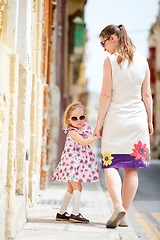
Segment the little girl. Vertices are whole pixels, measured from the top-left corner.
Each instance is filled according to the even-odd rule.
[[[61,182],[67,182],[68,189],[64,195],[59,213],[58,212],[56,216],[56,220],[69,220],[75,222],[80,222],[87,223],[90,221],[81,215],[79,211],[80,207],[80,199],[82,188],[81,182],[87,183],[99,181],[99,174],[96,159],[95,161],[95,156],[92,151],[89,144],[99,139],[100,138],[96,136],[92,136],[91,127],[85,122],[86,116],[85,107],[80,103],[71,103],[67,108],[64,114],[64,123],[65,133],[67,133],[66,141],[63,153],[62,154],[61,159],[53,175],[52,179],[57,180]],[[67,208],[71,199],[72,197],[72,213],[70,216],[67,212]]]

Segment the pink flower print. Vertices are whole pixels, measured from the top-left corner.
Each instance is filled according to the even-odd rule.
[[[83,172],[83,170],[80,171]]]
[[[85,174],[83,174],[83,178],[85,178]]]
[[[64,167],[65,163],[65,162],[63,162],[62,164]]]
[[[95,174],[94,170],[93,172],[92,170],[92,174]]]
[[[78,182],[83,182],[82,178],[81,180],[80,178]]]
[[[87,162],[89,161],[85,160],[85,164],[89,163]]]
[[[83,160],[81,158],[80,163],[83,163]]]
[[[72,154],[70,152],[68,156],[71,157],[72,157]]]
[[[69,173],[67,172],[66,176],[69,176]]]
[[[146,148],[146,144],[143,145],[141,141],[139,140],[138,144],[134,144],[135,149],[131,149],[133,150],[133,153],[129,154],[134,157],[135,157],[135,160],[139,160],[140,158],[143,159],[143,158],[147,158],[147,156],[146,152],[150,151],[148,150],[150,149]]]
[[[67,152],[70,152],[70,149],[68,147]]]
[[[92,181],[89,179],[87,179],[87,182],[90,183]]]
[[[77,173],[76,171],[76,176],[79,175],[78,171]]]
[[[88,164],[88,167],[91,168],[91,164]]]
[[[77,147],[76,150],[77,151],[79,151],[81,149]]]
[[[66,171],[68,169],[66,168],[63,170]]]
[[[97,180],[97,176],[93,176],[95,177],[92,179]]]
[[[71,164],[75,163],[73,162],[75,161],[71,161]]]
[[[73,166],[72,167],[71,165],[70,170],[73,170]]]
[[[70,142],[69,147],[73,147],[73,146]]]

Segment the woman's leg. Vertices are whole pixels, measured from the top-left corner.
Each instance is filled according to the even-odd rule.
[[[138,186],[138,169],[126,169],[128,168],[124,169],[124,178],[122,192],[122,204],[126,211],[128,211],[129,208],[133,200],[137,190]]]
[[[105,179],[108,190],[112,200],[114,206],[114,210],[120,206],[122,205],[121,194],[121,189],[122,185],[120,176],[118,170],[119,169],[111,168],[107,168],[103,171],[105,171]]]
[[[65,214],[63,213],[67,212],[67,209],[73,194],[72,195],[73,191],[73,188],[71,184],[71,183],[68,182],[67,185],[68,185],[68,189],[65,193],[63,197],[59,213],[61,214]]]
[[[122,185],[121,180],[118,169],[112,168],[106,168],[105,171],[105,178],[107,187],[111,198],[114,206],[114,210],[112,215],[108,221],[107,220],[106,227],[109,228],[113,228],[117,227],[118,223],[121,219],[126,213],[125,209],[122,206],[121,193],[121,189]]]

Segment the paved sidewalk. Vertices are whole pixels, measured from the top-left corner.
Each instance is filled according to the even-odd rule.
[[[115,229],[107,229],[105,226],[107,220],[111,215],[112,210],[112,206],[110,198],[108,192],[104,192],[99,182],[97,183],[83,184],[83,188],[81,200],[81,207],[80,211],[85,217],[90,219],[90,223],[86,224],[66,222],[59,222],[55,221],[55,216],[59,209],[63,195],[66,190],[66,184],[62,183],[55,182],[46,190],[41,190],[39,194],[39,198],[37,203],[34,207],[29,209],[28,216],[28,222],[24,226],[20,233],[17,234],[16,240],[82,240],[95,240],[99,239],[104,240],[134,240],[138,239],[131,226],[131,225],[127,228],[118,227]],[[71,203],[67,212],[71,213]]]

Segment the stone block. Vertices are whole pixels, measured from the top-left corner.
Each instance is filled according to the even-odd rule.
[[[37,91],[36,84],[37,79],[35,74],[32,74],[32,90],[31,103],[32,104],[34,105],[36,102],[36,91],[37,93],[36,89]]]
[[[15,93],[16,96],[18,93],[18,86],[19,70],[19,62],[18,55],[16,53],[12,53],[10,57],[10,93]]]
[[[0,89],[1,93],[9,93],[9,79],[10,75],[9,73],[10,69],[9,65],[10,67],[10,51],[6,46],[1,43],[0,44]]]
[[[14,208],[14,210],[12,205],[12,208],[8,209],[8,220],[6,222],[6,235],[7,239],[15,239],[17,232],[19,232],[26,221],[26,214],[25,197],[23,196],[15,196],[15,201]]]
[[[5,240],[5,222],[6,206],[6,193],[3,193],[2,197],[0,199],[0,238],[1,240]]]

